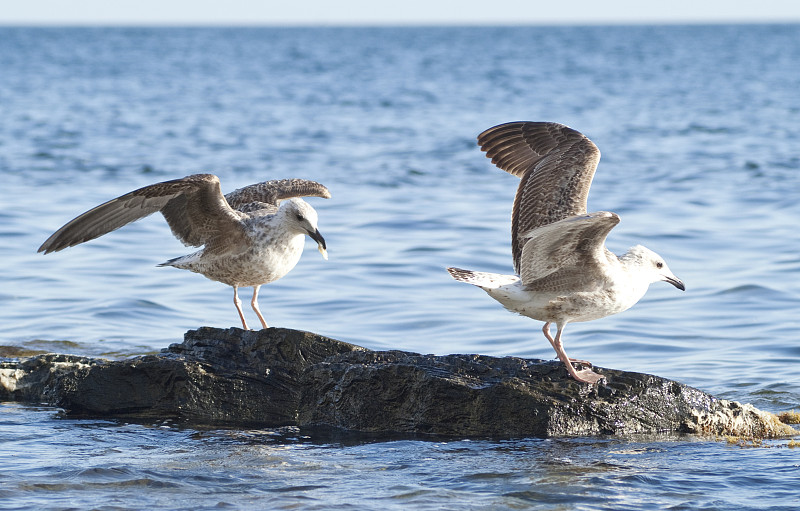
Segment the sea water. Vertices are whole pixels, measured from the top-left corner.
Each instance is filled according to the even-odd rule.
[[[202,171],[219,175],[225,192],[259,181],[295,177],[318,180],[333,192],[330,200],[312,199],[331,258],[323,261],[310,240],[298,266],[286,277],[261,289],[260,305],[270,325],[307,330],[374,349],[554,358],[537,322],[511,314],[478,289],[451,280],[445,266],[511,274],[510,211],[518,179],[493,167],[474,142],[478,132],[511,120],[551,120],[569,125],[592,138],[603,154],[590,194],[588,209],[614,211],[623,219],[607,239],[614,253],[640,243],[660,253],[687,288],[686,293],[656,282],[639,305],[620,315],[565,328],[566,353],[601,366],[657,374],[773,412],[800,408],[800,93],[800,25],[731,26],[354,28],[0,28],[0,345],[114,358],[157,352],[197,326],[238,326],[230,288],[197,275],[156,264],[191,251],[173,238],[161,216],[154,216],[83,245],[44,257],[35,250],[56,229],[85,210],[141,186]],[[792,509],[800,507],[800,453],[784,440],[755,445],[679,436],[557,439],[463,439],[395,438],[290,429],[253,431],[192,427],[167,421],[143,424],[65,418],[57,408],[8,403],[0,405],[0,503],[8,509],[200,509],[209,508],[358,509],[381,508],[448,509]]]

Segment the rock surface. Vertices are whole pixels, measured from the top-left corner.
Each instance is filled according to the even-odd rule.
[[[142,419],[177,419],[196,424],[225,424],[235,426],[328,426],[361,432],[418,433],[466,437],[564,436],[675,432],[765,438],[794,435],[798,433],[769,413],[738,403],[717,399],[701,391],[657,376],[598,368],[606,378],[605,384],[590,386],[570,380],[560,362],[468,355],[431,356],[399,351],[374,351],[311,333],[277,328],[254,331],[206,328],[186,332],[184,342],[162,350],[160,354],[115,361],[57,354],[47,354],[0,362],[0,399],[44,403],[64,408],[69,415]]]

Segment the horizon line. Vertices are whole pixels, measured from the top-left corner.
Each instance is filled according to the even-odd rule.
[[[223,21],[179,21],[175,20],[155,21],[98,20],[94,21],[20,21],[0,20],[0,27],[39,28],[200,28],[377,28],[474,27],[544,27],[593,26],[597,27],[608,26],[713,26],[736,25],[793,25],[800,24],[800,19],[781,19],[766,18],[758,20],[724,19],[658,20],[653,19],[625,20],[568,20],[522,21],[516,20],[485,22],[464,20],[458,21],[417,20],[395,21],[376,20],[368,21],[292,21],[288,20],[268,21],[235,20]]]

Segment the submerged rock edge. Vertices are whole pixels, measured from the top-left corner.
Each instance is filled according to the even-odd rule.
[[[170,345],[162,353],[115,361],[57,354],[45,354],[0,362],[0,400],[43,403],[64,408],[69,415],[152,420],[170,418],[198,424],[221,423],[232,427],[325,426],[372,433],[408,433],[468,437],[543,437],[675,433],[752,438],[778,438],[798,435],[796,429],[780,422],[774,414],[731,401],[719,400],[697,389],[658,376],[598,368],[607,379],[606,385],[589,386],[572,381],[558,362],[477,355],[425,355],[400,351],[374,351],[313,333],[279,328],[251,331],[203,327],[186,333],[183,343]]]

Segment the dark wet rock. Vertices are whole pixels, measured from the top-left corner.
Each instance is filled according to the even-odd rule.
[[[0,363],[0,399],[44,403],[61,407],[70,415],[146,419],[177,419],[194,423],[220,423],[243,426],[327,426],[365,432],[417,433],[462,436],[560,436],[678,432],[763,438],[797,434],[773,415],[753,407],[719,399],[682,384],[650,375],[597,368],[606,378],[605,384],[590,386],[572,381],[560,363],[509,357],[500,358],[477,355],[434,356],[397,351],[374,351],[307,332],[274,328],[258,331],[203,328],[186,333],[184,343],[171,345],[159,354],[114,361],[65,355],[45,354]]]

